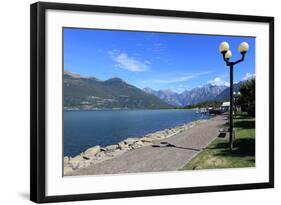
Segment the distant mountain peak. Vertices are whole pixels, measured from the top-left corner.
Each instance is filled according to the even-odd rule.
[[[208,88],[221,87],[226,87],[224,88],[229,87],[227,84],[220,84],[208,83],[204,85],[200,88]]]
[[[216,77],[215,79],[208,81],[208,84],[210,84],[214,86],[225,86],[229,87],[229,82],[226,81],[219,77]]]
[[[156,91],[154,90],[153,89],[149,87],[146,87],[142,89],[147,92],[152,91]]]
[[[212,87],[217,85],[214,84],[208,83],[203,85],[199,88],[205,88],[203,87],[207,88]]]
[[[64,74],[69,76],[73,78],[81,78],[81,75],[73,73],[73,72],[66,70],[64,70]]]
[[[118,77],[114,77],[112,78],[107,79],[109,80],[105,80],[105,82],[121,82],[125,83],[125,81]]]
[[[153,89],[149,87],[145,87],[144,89],[143,87],[143,91],[148,92],[159,92],[167,94],[174,94],[177,93],[169,89],[165,89],[159,90],[158,91]]]
[[[160,91],[164,92],[163,93],[169,94],[173,94],[176,93],[171,90],[169,89],[164,89]]]
[[[68,70],[64,70],[64,75],[66,75],[72,78],[80,79],[84,78],[82,79],[88,79],[98,81],[102,81],[97,78],[92,76],[86,77],[82,76],[79,74],[74,73]]]

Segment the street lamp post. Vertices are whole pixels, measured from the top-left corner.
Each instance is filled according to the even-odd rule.
[[[246,52],[248,51],[249,47],[248,43],[244,42],[243,42],[239,45],[238,49],[242,56],[241,57],[239,60],[231,62],[232,61],[229,61],[232,56],[232,53],[229,48],[229,44],[226,42],[222,42],[220,45],[219,49],[227,66],[230,68],[230,101],[229,120],[229,148],[231,152],[233,149],[233,73],[234,65],[235,65],[243,61],[245,57]]]
[[[240,94],[239,90],[236,94],[235,90],[233,93],[234,97],[234,111],[235,117],[236,119],[237,111],[237,100],[240,95]]]

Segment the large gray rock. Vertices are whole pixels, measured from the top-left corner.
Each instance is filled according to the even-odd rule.
[[[72,168],[75,169],[79,168],[81,165],[80,164],[84,161],[85,161],[83,157],[84,156],[78,155],[73,158],[70,158],[69,163]]]
[[[64,164],[68,164],[69,162],[69,157],[65,156],[64,159]]]
[[[136,141],[135,143],[130,146],[134,149],[136,149],[142,147],[145,145],[142,141]]]
[[[100,147],[100,151],[106,151],[106,148],[102,147]]]
[[[118,148],[121,150],[129,150],[130,148],[128,144],[126,144],[124,143],[126,142],[122,141],[118,143]]]
[[[138,138],[128,138],[124,140],[124,143],[128,145],[132,145],[133,144],[140,139]]]
[[[107,152],[111,152],[114,151],[120,147],[117,145],[110,145],[106,147],[105,148],[106,153]]]
[[[64,168],[64,175],[66,175],[66,176],[71,174],[73,171],[72,167],[66,166]]]
[[[91,162],[90,160],[84,160],[80,162],[78,168],[78,169],[83,168],[90,166]]]
[[[174,130],[173,129],[169,129],[168,131],[167,129],[167,134],[170,135],[174,133]]]
[[[156,140],[165,139],[165,135],[162,134],[162,135],[158,133],[154,133],[156,134],[152,134],[148,137],[152,139],[152,140]]]
[[[144,137],[140,139],[142,142],[147,143],[152,143],[153,141],[154,140],[148,137]]]
[[[105,153],[106,157],[111,158],[118,156],[124,153],[125,151],[126,153],[126,150],[116,149],[115,151],[111,152],[107,152]]]
[[[96,156],[95,160],[99,160],[97,161],[103,160],[108,157],[106,155],[107,152],[101,151],[103,152],[98,152],[100,153],[96,154]]]
[[[96,154],[100,152],[100,146],[97,145],[97,146],[92,147],[88,149],[84,152],[84,156],[90,159],[94,157],[95,157]]]

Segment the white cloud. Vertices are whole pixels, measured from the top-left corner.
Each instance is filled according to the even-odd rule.
[[[130,57],[127,53],[123,52],[119,52],[118,50],[113,50],[115,51],[110,51],[109,54],[112,58],[117,64],[118,67],[123,69],[128,70],[132,72],[143,72],[147,70],[149,66],[150,62],[146,60],[142,62],[143,61],[138,60],[133,57]]]
[[[152,45],[157,46],[162,46],[164,44],[157,42],[156,42]]]
[[[247,73],[246,73],[244,77],[243,76],[242,80],[248,80],[255,77],[255,74]]]
[[[184,82],[198,77],[199,76],[209,74],[213,72],[214,71],[204,71],[202,72],[186,74],[180,74],[182,75],[175,77],[170,78],[172,77],[170,77],[167,79],[162,79],[154,80],[155,83],[173,83]]]
[[[214,79],[206,82],[212,85],[221,86],[229,86],[229,83],[225,81],[221,78],[219,77],[217,77]]]
[[[195,75],[186,75],[188,76],[183,76],[167,79],[155,80],[156,83],[171,83],[182,82],[192,79],[196,77]]]
[[[215,72],[211,70],[210,71],[206,71],[195,73],[196,77],[198,76],[205,75]]]

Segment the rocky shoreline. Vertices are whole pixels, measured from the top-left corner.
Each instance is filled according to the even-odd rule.
[[[173,136],[179,133],[187,130],[208,120],[198,120],[191,122],[187,123],[175,127],[154,132],[155,133],[150,133],[141,138],[128,138],[116,144],[104,147],[100,147],[99,145],[89,148],[85,151],[74,157],[70,157],[66,156],[64,158],[64,176],[70,176],[75,171],[79,169],[87,167],[91,165],[100,163],[107,160],[112,159],[123,154],[123,153],[146,146],[152,145],[156,141],[165,139]]]

